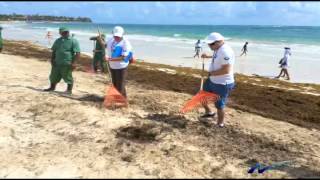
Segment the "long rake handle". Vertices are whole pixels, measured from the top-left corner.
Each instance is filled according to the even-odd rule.
[[[93,40],[93,48],[94,46],[93,55],[93,59],[95,55],[96,46],[96,42],[97,41]]]
[[[201,78],[201,82],[200,91],[203,90],[203,83],[204,79],[203,79],[204,65],[204,58],[202,58],[202,69]]]
[[[94,39],[93,42],[93,48],[94,46],[93,53],[93,60],[95,57],[96,43]],[[92,63],[92,67],[90,68],[94,68],[94,63]]]
[[[106,64],[108,72],[109,79],[111,80],[111,85],[113,81],[112,78],[111,73],[109,67],[109,61],[107,61]],[[98,26],[98,33],[100,37],[101,35],[99,28]]]
[[[111,80],[111,84],[113,82],[111,74],[109,67],[109,62],[107,60],[106,64],[108,72],[109,78]]]

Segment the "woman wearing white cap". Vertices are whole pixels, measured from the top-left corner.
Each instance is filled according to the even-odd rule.
[[[205,41],[214,52],[213,56],[206,55],[205,53],[200,57],[205,58],[212,58],[212,60],[209,69],[209,77],[206,81],[204,85],[204,91],[212,92],[219,95],[220,98],[215,104],[218,114],[218,124],[219,128],[224,126],[224,108],[226,104],[228,96],[231,91],[234,87],[235,83],[234,78],[233,67],[235,59],[234,51],[224,42],[224,37],[218,33],[214,32],[209,35]],[[212,112],[208,106],[204,106],[205,110],[206,110],[206,114],[201,117],[212,117],[216,114]]]
[[[281,70],[279,75],[276,78],[284,77],[287,76],[287,80],[290,80],[289,74],[287,69],[289,65],[289,59],[291,55],[291,52],[289,47],[285,47],[284,50],[285,48],[284,56],[280,61],[279,63],[280,65]],[[283,77],[282,75],[283,73]]]
[[[127,69],[129,62],[128,58],[129,59],[132,53],[132,47],[130,43],[127,39],[123,37],[124,33],[124,29],[119,26],[115,26],[112,32],[113,33],[113,37],[108,40],[107,43],[107,50],[110,58],[107,59],[108,63],[109,62],[113,84],[120,93],[125,97],[127,96],[125,86],[125,82],[127,74]],[[117,55],[114,54],[119,54]]]

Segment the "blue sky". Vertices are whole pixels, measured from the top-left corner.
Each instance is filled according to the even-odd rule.
[[[107,23],[151,24],[193,24],[216,25],[283,25],[320,26],[320,2],[302,2],[297,1],[291,2],[261,2],[257,1],[231,2],[224,1],[216,2],[201,2],[197,1],[193,2],[173,2],[158,2],[154,1],[146,2],[104,2],[100,1],[92,2],[85,2],[83,1],[75,2],[11,2],[2,1],[0,4],[0,14],[14,13],[29,14],[36,14],[72,16],[79,16],[90,17],[94,22]]]

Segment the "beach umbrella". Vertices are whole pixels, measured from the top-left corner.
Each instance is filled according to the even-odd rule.
[[[191,100],[187,101],[180,111],[182,113],[186,113],[195,109],[201,107],[210,103],[214,103],[215,102],[220,98],[217,94],[209,92],[203,90],[203,80],[204,64],[204,60],[202,57],[202,65],[201,82],[200,89],[198,93],[194,96],[193,96]]]

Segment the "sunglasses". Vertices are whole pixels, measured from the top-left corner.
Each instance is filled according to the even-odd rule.
[[[219,41],[216,41],[210,44],[208,45],[212,46],[216,45],[218,42]]]

